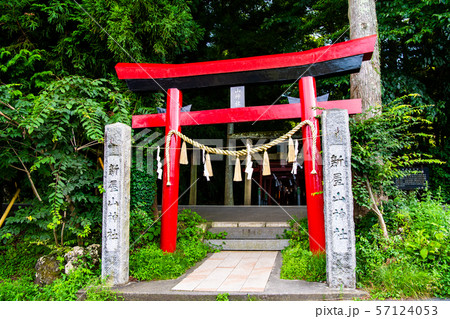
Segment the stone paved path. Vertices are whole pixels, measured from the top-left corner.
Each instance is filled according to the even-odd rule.
[[[206,260],[196,269],[173,288],[171,290],[184,291],[198,291],[221,292],[264,292],[267,283],[275,262],[278,251],[221,251],[212,255]]]

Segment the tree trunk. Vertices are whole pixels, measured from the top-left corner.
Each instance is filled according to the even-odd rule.
[[[379,41],[377,41],[371,60],[362,63],[360,72],[350,76],[350,91],[352,99],[362,99],[362,109],[363,113],[367,112],[371,107],[376,107],[368,113],[364,115],[367,117],[372,117],[377,114],[381,113],[381,89],[380,66]],[[350,25],[350,38],[354,39],[376,34],[378,34],[377,16],[376,15],[375,0],[349,0],[349,9],[348,13]]]

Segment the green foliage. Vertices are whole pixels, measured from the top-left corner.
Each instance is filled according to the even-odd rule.
[[[144,210],[147,212],[151,212],[153,209],[153,205],[155,198],[157,190],[157,183],[156,185],[157,177],[155,170],[149,172],[143,167],[146,167],[145,163],[142,163],[138,166],[136,162],[136,156],[133,156],[133,162],[131,170],[131,175],[130,194],[131,198],[130,203],[131,209],[139,208]],[[147,157],[147,154],[143,154],[141,159]],[[153,167],[156,167],[156,162],[153,163]]]
[[[151,244],[134,252],[130,256],[130,275],[139,280],[150,280],[169,279],[173,279],[183,274],[186,269],[186,264],[183,263],[183,257],[181,253],[165,253],[159,248],[157,244]]]
[[[285,236],[290,239],[290,244],[282,251],[283,263],[281,269],[281,278],[286,279],[299,279],[309,281],[326,281],[326,261],[324,253],[317,253],[313,254],[309,249],[308,227],[306,218],[304,218],[299,220],[293,219],[289,221],[290,226],[290,230],[285,231]]]
[[[313,254],[307,246],[297,243],[284,249],[282,253],[283,257],[283,264],[281,270],[281,279],[297,279],[309,281],[315,281],[317,282],[326,280],[326,262],[325,253],[317,253]]]
[[[444,266],[446,267],[441,267],[442,272],[439,275],[438,287],[438,291],[435,295],[440,298],[449,298],[450,296],[450,271],[449,273],[450,266],[448,266],[448,264]]]
[[[89,258],[68,275],[62,274],[61,278],[46,286],[40,287],[33,282],[35,278],[35,265],[39,257],[50,253],[50,249],[46,246],[21,243],[16,246],[10,245],[0,247],[0,262],[3,266],[0,270],[0,301],[41,301],[48,300],[55,301],[78,300],[77,294],[79,290],[86,287],[86,300],[117,300],[116,294],[103,286],[100,279],[100,268],[95,266],[90,262]],[[58,259],[61,259],[66,249],[59,249],[53,252],[59,255]]]
[[[25,243],[20,243],[16,246],[12,245],[4,245],[0,246],[0,263],[2,266],[0,269],[0,281],[11,278],[34,279],[34,268],[37,261],[40,256],[49,253],[49,249],[45,246]]]
[[[0,134],[1,147],[0,168],[9,171],[13,169],[29,173],[24,192],[31,191],[26,186],[30,186],[39,203],[35,203],[35,209],[18,213],[15,218],[8,218],[0,233],[3,238],[18,234],[29,226],[35,238],[43,241],[49,237],[41,232],[51,230],[66,231],[68,235],[79,240],[86,238],[101,221],[101,203],[102,199],[96,187],[102,184],[103,172],[97,163],[102,153],[103,132],[106,124],[117,122],[129,122],[128,110],[130,106],[128,98],[117,91],[113,84],[103,79],[93,80],[78,76],[70,76],[51,82],[37,95],[30,94],[23,96],[16,86],[0,86],[0,100],[10,106],[6,112],[10,120],[1,117],[0,124],[3,129]],[[64,244],[64,232],[61,232],[60,244]],[[20,175],[16,174],[11,177],[20,180]]]
[[[130,275],[139,280],[153,280],[174,279],[185,273],[186,270],[205,257],[210,250],[208,246],[200,242],[190,242],[186,241],[179,244],[176,251],[173,253],[166,253],[162,251],[156,243],[150,244],[131,253],[130,258]]]
[[[37,300],[36,296],[40,295],[39,294],[39,286],[35,284],[28,278],[21,278],[17,280],[9,279],[5,279],[0,281],[0,301],[23,301],[27,300],[30,301]]]
[[[120,296],[115,292],[110,289],[110,287],[104,285],[98,277],[96,280],[91,280],[90,282],[90,286],[86,288],[85,296],[85,300],[88,301],[120,301],[124,300],[124,298]]]
[[[416,265],[405,263],[393,263],[388,265],[383,265],[374,272],[373,280],[376,285],[371,292],[372,297],[377,299],[392,298],[404,298],[408,297],[417,298],[423,298],[429,296],[432,290],[433,292],[436,279],[433,273],[423,271]]]
[[[229,301],[229,293],[225,293],[221,294],[218,294],[216,297],[216,301]]]
[[[211,248],[202,242],[206,232],[203,228],[199,227],[201,223],[207,222],[196,213],[186,209],[178,213],[178,227],[177,250],[173,253],[165,253],[159,247],[159,243],[153,242],[146,245],[131,252],[130,257],[130,272],[131,276],[139,280],[173,279],[178,277],[197,262],[206,257],[207,253],[211,251]]]
[[[150,2],[140,1],[122,1],[88,0],[79,4],[74,1],[63,0],[31,1],[18,0],[1,3],[0,8],[2,15],[0,29],[4,35],[2,45],[10,52],[18,52],[22,50],[32,50],[38,48],[45,58],[39,69],[52,70],[56,75],[81,74],[91,77],[103,77],[112,72],[114,65],[118,62],[161,62],[173,60],[176,55],[195,48],[203,31],[193,19],[187,2],[182,0],[171,1],[159,0]]]
[[[429,138],[433,136],[427,132],[431,122],[423,117],[427,106],[415,106],[407,102],[414,101],[416,95],[409,95],[398,99],[384,108],[381,114],[362,121],[350,120],[350,128],[352,139],[352,153],[353,185],[354,198],[358,204],[371,210],[374,209],[374,205],[380,206],[382,204],[379,198],[385,196],[396,196],[398,191],[394,184],[394,179],[406,176],[400,169],[421,164],[442,164],[442,161],[433,158],[428,154],[416,150],[420,139]],[[372,199],[370,195],[371,191],[375,195]]]
[[[52,284],[42,287],[41,292],[39,296],[39,300],[54,301],[63,301],[78,300],[77,292],[86,285],[89,281],[93,274],[93,272],[86,268],[77,268],[68,275],[63,274],[61,278],[55,280]]]
[[[356,271],[359,283],[371,292],[373,298],[403,298],[407,297],[422,298],[434,295],[442,297],[448,295],[448,290],[445,284],[448,280],[447,271],[450,264],[450,254],[448,244],[450,238],[448,228],[450,215],[448,210],[444,209],[441,198],[434,198],[429,193],[420,201],[415,194],[406,197],[402,196],[396,198],[385,205],[385,213],[386,221],[391,237],[389,241],[383,238],[379,227],[375,222],[374,217],[367,215],[357,223],[356,235],[357,267]]]
[[[381,68],[382,83],[384,88],[383,97],[384,102],[388,103],[405,94],[416,93],[420,95],[416,100],[416,104],[429,105],[424,116],[432,123],[434,138],[422,140],[419,146],[419,150],[428,152],[435,157],[448,162],[450,155],[450,147],[448,138],[449,132],[448,128],[450,115],[450,110],[447,106],[449,100],[450,88],[448,76],[449,66],[448,41],[450,37],[450,31],[448,1],[432,0],[411,0],[406,3],[400,0],[384,2],[377,1],[376,6],[378,21],[382,63]],[[431,166],[431,186],[435,191],[440,187],[445,191],[444,195],[448,203],[450,185],[448,177],[449,167],[447,163],[446,167]]]
[[[101,196],[102,172],[97,161],[103,154],[103,134],[105,125],[117,122],[130,123],[131,112],[150,113],[161,104],[161,94],[138,96],[126,91],[124,81],[117,81],[113,66],[118,62],[171,62],[177,55],[195,48],[203,31],[193,19],[187,2],[182,0],[173,1],[161,0],[151,2],[135,1],[130,2],[95,0],[85,1],[81,4],[67,0],[27,1],[17,0],[0,4],[2,14],[0,26],[3,35],[0,56],[0,169],[5,172],[1,178],[8,183],[7,193],[13,191],[14,183],[21,188],[21,200],[29,203],[36,197],[33,211],[22,212],[8,218],[0,233],[3,240],[13,240],[25,233],[27,240],[47,241],[51,238],[58,244],[89,241],[99,237],[101,217]],[[137,205],[148,212],[157,188],[153,179],[148,185],[153,185],[144,197],[143,185],[149,179],[136,173],[133,198],[139,201]]]
[[[289,225],[289,229],[285,230],[284,233],[284,238],[288,239],[292,239],[293,241],[300,242],[305,245],[307,245],[309,239],[308,234],[308,221],[306,218],[302,218],[298,219],[298,218],[294,216],[293,218],[288,221]]]
[[[130,207],[131,211],[130,216],[130,242],[132,247],[141,247],[153,242],[159,241],[160,229],[161,223],[159,219],[154,220],[157,215],[157,208],[154,202],[156,198],[157,187],[156,180],[156,171],[149,172],[143,167],[146,167],[145,163],[139,163],[139,165],[135,162],[148,158],[142,150],[142,157],[133,156],[133,161],[131,171],[130,196]]]
[[[51,239],[51,235],[48,231],[47,226],[52,217],[47,207],[37,200],[32,202],[33,206],[17,210],[14,214],[9,215],[4,225],[0,230],[0,239],[5,245],[12,242],[17,241],[19,237],[25,242],[34,242],[43,243],[47,242]]]
[[[403,235],[405,239],[405,247],[406,251],[423,265],[423,267],[431,269],[443,265],[450,265],[450,248],[448,244],[450,241],[450,233],[448,227],[450,223],[450,213],[442,207],[442,199],[438,196],[435,200],[429,192],[424,199],[420,201],[413,197],[402,203],[398,200],[394,202],[399,210],[410,220],[409,227],[405,227]]]
[[[118,300],[117,295],[108,288],[102,286],[98,286],[101,282],[98,275],[87,268],[77,268],[68,275],[63,274],[61,278],[46,286],[40,287],[32,282],[32,278],[21,278],[17,280],[10,279],[6,279],[0,282],[0,301],[72,301],[80,299],[77,295],[80,289],[89,286],[86,290],[85,295],[86,300],[104,301],[107,300]]]
[[[154,221],[151,215],[145,211],[141,209],[136,208],[130,212],[130,245],[135,248],[142,247],[148,244],[153,242],[157,242],[159,239],[161,227],[161,220]]]

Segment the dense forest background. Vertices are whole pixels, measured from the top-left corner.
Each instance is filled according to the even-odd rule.
[[[23,232],[22,224],[30,224],[26,232],[43,240],[53,237],[63,243],[64,229],[81,240],[87,237],[101,221],[102,172],[100,163],[104,125],[119,121],[130,125],[132,114],[156,113],[156,107],[164,107],[164,95],[160,93],[133,93],[127,90],[125,83],[117,79],[113,66],[119,62],[166,63],[185,63],[300,51],[349,40],[348,0],[301,1],[279,0],[218,1],[182,0],[127,1],[115,0],[8,0],[1,3],[0,31],[0,201],[9,202],[17,188],[21,188],[20,203],[33,203],[33,210],[12,216],[5,237]],[[407,153],[426,153],[446,162],[450,157],[448,100],[450,88],[448,42],[450,38],[450,17],[447,0],[394,0],[376,2],[379,31],[383,106],[408,94],[418,94],[409,100],[412,106],[429,105],[421,115],[425,119],[415,132],[423,134]],[[246,106],[288,102],[284,95],[299,96],[296,84],[253,86],[246,87]],[[192,110],[227,107],[229,103],[229,88],[184,91],[184,105],[192,104]],[[318,95],[330,92],[330,99],[350,98],[349,75],[317,81]],[[216,173],[214,183],[199,182],[200,203],[222,203],[224,177]],[[447,164],[430,166],[432,190],[441,188],[446,199],[450,200],[450,170]],[[153,201],[155,189],[154,176],[136,173],[133,193]],[[226,126],[185,128],[184,133],[193,138],[226,138]],[[291,123],[275,123],[239,124],[234,127],[237,132],[256,131],[276,127],[280,132],[290,127]],[[181,192],[189,186],[188,168],[182,168]],[[214,172],[223,170],[224,162],[214,162]]]

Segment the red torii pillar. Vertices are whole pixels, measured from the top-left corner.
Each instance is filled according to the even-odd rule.
[[[313,145],[312,133],[310,127],[306,126],[302,128],[303,147],[305,182],[307,209],[308,225],[308,229],[310,248],[311,252],[321,251],[325,251],[324,207],[323,188],[323,174],[320,156],[321,145],[320,140],[319,120],[315,117],[317,112],[315,108],[317,103],[315,80],[313,77],[306,77],[300,79],[299,87],[301,111],[301,117],[302,121],[307,120],[311,120],[317,129],[316,145]],[[317,148],[315,161],[317,174],[310,174],[313,169],[312,164],[312,148]]]
[[[340,108],[348,110],[352,114],[361,113],[361,100],[349,100],[317,102],[314,75],[322,77],[357,72],[362,62],[370,59],[376,39],[375,35],[308,51],[268,56],[177,65],[155,64],[136,64],[120,63],[115,67],[119,78],[127,80],[128,87],[134,91],[142,91],[167,89],[167,113],[133,116],[133,128],[158,127],[165,126],[166,135],[171,130],[180,130],[183,125],[218,124],[284,119],[299,119],[313,121],[319,134],[318,120],[315,116],[320,114],[322,109]],[[182,102],[182,95],[180,89],[224,85],[240,85],[248,83],[289,81],[298,79],[298,73],[307,75],[300,79],[299,87],[301,104],[270,105],[241,108],[231,108],[180,113]],[[312,145],[312,135],[310,127],[306,125],[303,129],[303,144],[310,248],[312,252],[325,251],[325,233],[324,228],[322,170],[320,159],[320,136],[317,136],[316,145]],[[164,166],[161,241],[161,249],[172,253],[176,248],[179,181],[180,138],[173,134],[170,141],[170,165]],[[316,174],[312,174],[312,148],[317,146],[316,159]],[[167,173],[169,169],[171,185],[167,185]]]
[[[164,165],[163,174],[163,191],[162,204],[161,227],[161,241],[160,246],[163,251],[173,252],[176,248],[177,228],[179,185],[179,170],[180,148],[181,140],[177,135],[173,134],[170,141],[170,147],[169,151],[170,161],[169,165]],[[180,118],[180,110],[182,106],[182,92],[173,88],[168,90],[167,99],[167,115],[166,120],[165,137],[172,130],[181,131]],[[171,185],[167,185],[167,171],[170,170],[170,179]]]

